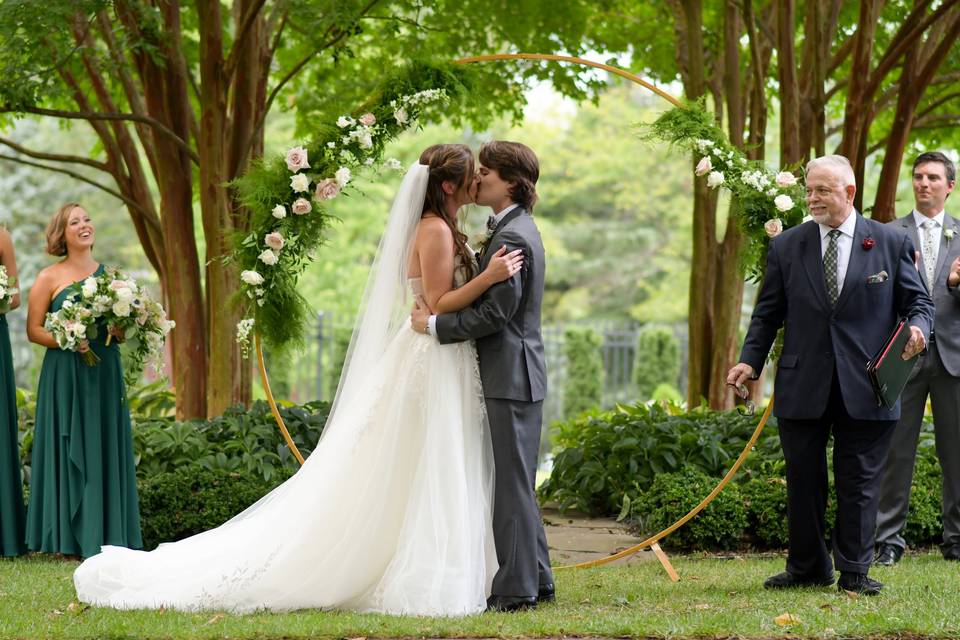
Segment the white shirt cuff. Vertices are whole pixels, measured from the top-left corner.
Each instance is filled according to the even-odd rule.
[[[437,336],[436,331],[437,315],[431,315],[428,320],[427,329],[427,334],[433,336]]]

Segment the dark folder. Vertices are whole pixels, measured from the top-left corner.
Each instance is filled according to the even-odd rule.
[[[917,360],[919,354],[907,360],[903,360],[901,356],[905,347],[911,336],[911,332],[905,320],[901,320],[887,339],[881,349],[867,364],[867,371],[878,400],[878,405],[893,409]]]

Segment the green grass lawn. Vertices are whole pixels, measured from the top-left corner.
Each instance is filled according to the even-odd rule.
[[[765,592],[760,585],[766,576],[783,569],[783,558],[749,556],[726,558],[694,556],[672,558],[682,580],[672,584],[655,561],[631,567],[606,567],[557,573],[558,600],[535,611],[513,614],[486,614],[457,619],[432,619],[315,611],[282,614],[229,615],[210,612],[201,614],[149,611],[123,612],[77,606],[71,578],[75,563],[46,558],[0,560],[0,638],[196,638],[415,637],[662,636],[815,637],[870,637],[910,635],[956,638],[960,632],[960,567],[933,554],[905,558],[896,568],[876,568],[871,575],[887,583],[887,591],[878,598],[854,598],[831,589],[809,589],[791,592]],[[781,627],[775,619],[788,612],[797,622]]]

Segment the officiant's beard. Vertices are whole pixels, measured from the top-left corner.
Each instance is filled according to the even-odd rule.
[[[831,216],[829,213],[827,213],[820,215],[815,214],[811,212],[810,215],[815,222],[819,224],[828,224],[830,220]]]

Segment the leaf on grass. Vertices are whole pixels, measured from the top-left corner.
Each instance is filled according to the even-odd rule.
[[[800,618],[790,613],[784,613],[774,618],[775,623],[780,626],[787,626],[797,624],[801,622]]]
[[[835,611],[838,609],[835,605],[828,603],[827,603],[820,605],[819,609],[830,611]]]
[[[217,622],[218,622],[226,617],[226,615],[222,613],[220,613],[215,615],[206,622],[207,625],[213,624]]]
[[[82,613],[89,608],[89,605],[81,604],[77,602],[72,602],[68,605],[67,610],[72,613],[78,615]]]
[[[616,596],[614,599],[614,603],[620,606],[627,606],[629,605],[629,601],[626,597],[622,596]]]
[[[697,604],[693,607],[698,610],[707,610],[713,607],[712,606],[712,605],[704,603],[700,604]]]
[[[844,589],[843,591],[845,595],[849,598],[854,599],[858,599],[859,597],[859,593],[852,591]]]

